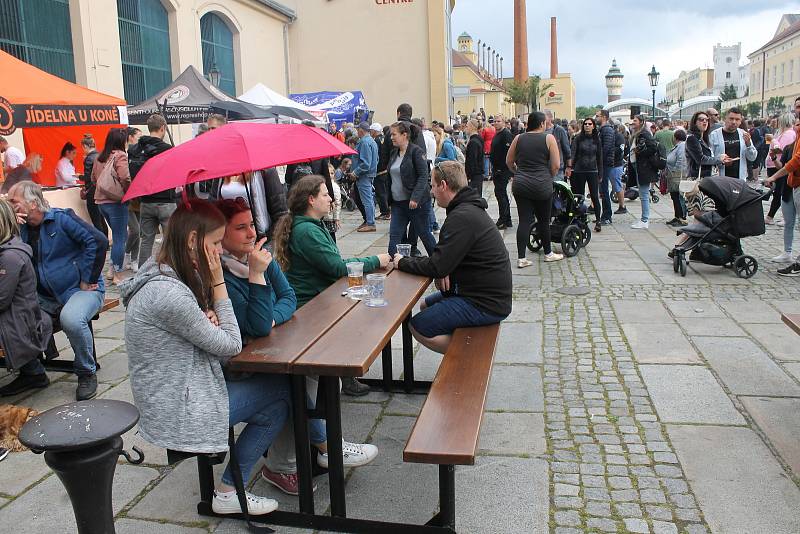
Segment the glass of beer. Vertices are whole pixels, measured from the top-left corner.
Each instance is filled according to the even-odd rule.
[[[365,295],[364,279],[363,274],[364,262],[351,262],[346,264],[348,273],[348,293],[351,298],[359,300]]]
[[[765,141],[767,144],[771,144],[773,140],[773,134],[768,133],[768,134],[765,135]]]

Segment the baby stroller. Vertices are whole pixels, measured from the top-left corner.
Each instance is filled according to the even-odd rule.
[[[590,242],[592,233],[588,223],[587,208],[584,203],[584,195],[574,194],[567,182],[555,181],[554,186],[553,203],[550,227],[551,233],[551,242],[560,243],[565,256],[572,257]],[[535,252],[541,249],[543,245],[537,231],[535,219],[530,229],[528,249]]]
[[[354,197],[354,193],[355,183],[350,181],[346,177],[336,182],[339,184],[341,192],[341,205],[343,209],[351,212],[356,210],[357,206]]]
[[[741,238],[765,234],[765,226],[762,201],[768,199],[772,191],[763,192],[753,189],[740,179],[716,176],[703,178],[699,184],[699,190],[715,202],[715,211],[704,213],[696,217],[697,221],[677,231],[689,236],[685,242],[675,247],[672,252],[674,271],[685,277],[689,260],[710,265],[732,267],[740,278],[748,279],[758,271],[758,262],[754,257],[744,254],[741,245]]]
[[[625,192],[624,190],[625,199],[630,201],[638,199],[640,194],[639,190],[640,188],[636,183],[635,177],[629,175],[629,164],[626,160],[623,166],[622,182],[626,184]],[[651,203],[658,203],[660,200],[660,196],[652,183],[649,190]]]

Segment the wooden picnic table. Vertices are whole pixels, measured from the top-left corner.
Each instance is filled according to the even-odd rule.
[[[387,273],[385,288],[386,306],[375,308],[341,295],[347,288],[347,278],[339,280],[297,311],[291,320],[273,329],[269,337],[256,339],[228,363],[229,369],[237,371],[291,374],[294,428],[298,473],[300,514],[305,524],[317,528],[350,526],[355,528],[357,522],[369,523],[368,527],[381,528],[383,523],[346,518],[339,376],[361,377],[366,373],[379,354],[383,355],[383,380],[363,380],[372,385],[381,385],[387,390],[409,390],[430,387],[430,382],[416,382],[413,377],[413,347],[408,322],[413,308],[433,280],[391,269]],[[314,514],[311,446],[308,437],[308,419],[317,415],[326,419],[331,503],[331,517]],[[404,381],[392,380],[392,361],[391,338],[399,327],[403,330]],[[297,408],[306,405],[306,375],[319,376],[320,384],[317,407],[311,411]],[[278,511],[270,514],[270,519],[277,524],[298,525],[296,514]]]
[[[800,336],[800,314],[792,314],[782,313],[781,317],[784,323],[788,326],[796,333]]]

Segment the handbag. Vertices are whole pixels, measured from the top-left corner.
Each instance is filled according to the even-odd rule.
[[[696,179],[681,180],[679,186],[679,191],[687,196],[692,196],[696,195],[699,191],[699,182],[701,178],[702,169],[702,165],[698,165],[698,175]]]
[[[112,155],[107,162],[97,179],[96,184],[96,188],[101,194],[101,195],[114,202],[121,202],[125,194],[125,190],[117,175],[114,167],[114,163],[116,156]]]

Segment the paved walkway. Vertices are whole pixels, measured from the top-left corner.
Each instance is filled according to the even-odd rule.
[[[618,217],[574,259],[514,271],[514,312],[502,328],[476,467],[457,468],[457,525],[461,533],[578,533],[582,532],[795,534],[800,531],[800,362],[799,339],[780,322],[779,311],[800,312],[798,280],[778,278],[767,259],[781,251],[781,228],[769,227],[766,236],[746,240],[745,249],[759,259],[762,270],[749,282],[724,269],[692,264],[686,279],[675,274],[666,253],[675,233],[662,224],[672,213],[668,197],[658,203],[650,231],[631,230],[632,215]],[[423,523],[437,510],[436,467],[402,463],[402,451],[422,398],[373,392],[360,400],[344,399],[343,416],[346,438],[376,443],[381,452],[374,464],[348,472],[348,512],[354,516]],[[114,497],[117,533],[215,533],[247,532],[240,523],[199,517],[194,510],[198,497],[194,461],[168,468],[165,453],[131,434],[125,436],[126,448],[136,444],[146,452],[143,466],[118,465]],[[65,491],[39,455],[17,452],[0,464],[0,525],[13,525],[17,533],[74,532],[74,520]],[[98,352],[101,356],[100,397],[130,401],[123,310],[106,312],[96,324]],[[377,234],[355,234],[356,218],[349,214],[339,242],[344,255],[365,255],[386,250],[388,224],[382,223]],[[55,373],[48,389],[10,401],[43,410],[73,399],[75,384],[73,377]],[[416,348],[416,373],[431,379],[439,359],[427,350]],[[278,498],[283,509],[295,509],[295,502],[258,480],[254,491]],[[320,478],[317,509],[327,508],[328,486]],[[514,231],[506,230],[505,240],[515,259]],[[59,335],[64,356],[69,357],[68,342]],[[380,360],[369,374],[380,375]],[[497,215],[493,198],[489,210]],[[279,532],[307,532],[281,528]]]

